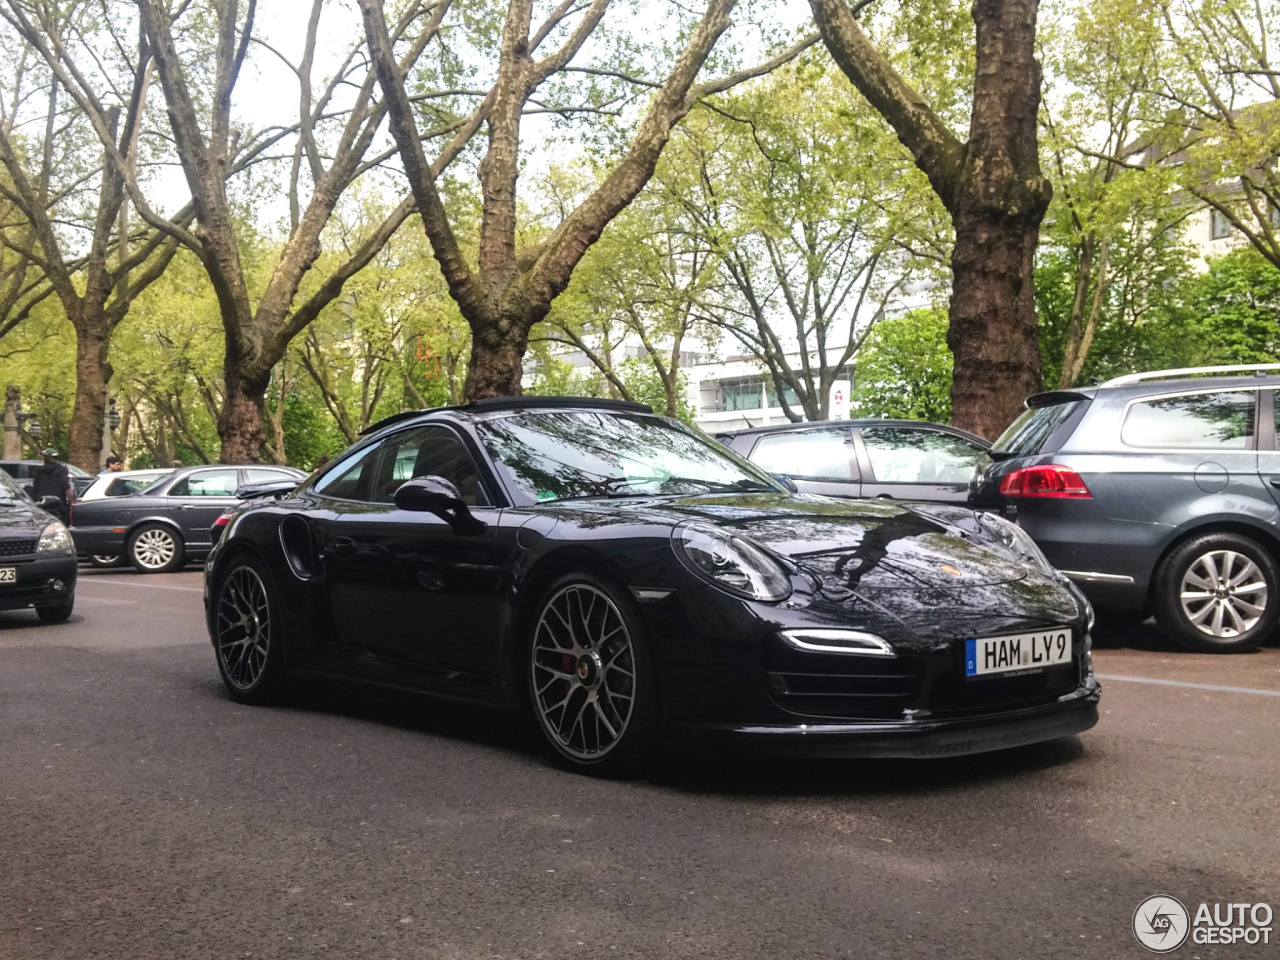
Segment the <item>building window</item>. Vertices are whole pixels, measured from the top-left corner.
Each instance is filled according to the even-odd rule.
[[[1228,219],[1221,211],[1214,209],[1211,213],[1211,235],[1212,239],[1221,239],[1226,238],[1229,234],[1231,225]]]

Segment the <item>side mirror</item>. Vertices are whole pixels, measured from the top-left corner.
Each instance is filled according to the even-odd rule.
[[[789,476],[782,474],[771,474],[772,477],[784,485],[789,492],[794,493],[799,493],[799,488]]]
[[[393,496],[394,504],[401,510],[431,513],[446,521],[456,533],[464,535],[475,535],[484,531],[488,525],[472,515],[456,487],[447,479],[434,475],[408,480],[396,490]]]

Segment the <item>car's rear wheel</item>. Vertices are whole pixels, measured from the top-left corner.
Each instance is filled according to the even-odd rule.
[[[219,581],[214,593],[215,615],[215,650],[218,667],[224,683],[233,697],[242,702],[258,704],[276,702],[284,691],[286,683],[282,627],[271,574],[257,561],[249,556],[234,560]]]
[[[37,607],[36,612],[41,622],[51,624],[66,622],[72,614],[74,605],[74,596],[64,603]]]
[[[125,561],[123,555],[91,555],[88,559],[91,567],[102,569],[103,568],[113,568],[122,565]]]
[[[161,524],[147,524],[135,532],[129,541],[128,556],[131,563],[140,573],[165,573],[180,569],[184,561],[184,545],[180,536],[171,529]]]
[[[650,653],[634,603],[622,591],[590,575],[577,574],[562,578],[552,585],[539,607],[533,625],[528,667],[530,698],[540,731],[558,756],[571,768],[603,776],[625,777],[642,775],[656,744],[656,688]]]
[[[1267,550],[1248,537],[1232,533],[1218,533],[1192,539],[1172,552],[1162,563],[1155,580],[1154,613],[1161,627],[1184,648],[1201,652],[1226,652],[1251,647],[1267,637],[1274,629],[1280,616],[1280,570]]]

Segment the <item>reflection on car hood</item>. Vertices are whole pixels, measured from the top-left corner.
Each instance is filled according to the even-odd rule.
[[[30,502],[23,500],[0,500],[0,538],[26,538],[39,535],[53,518]]]
[[[580,501],[557,504],[574,512],[606,513],[620,519],[671,523],[698,519],[754,541],[786,559],[820,583],[824,594],[906,588],[953,588],[1005,583],[1026,578],[1029,568],[973,535],[946,524],[936,510],[916,510],[912,505],[875,501],[854,501],[785,494],[736,494],[679,498],[643,498],[609,501]]]

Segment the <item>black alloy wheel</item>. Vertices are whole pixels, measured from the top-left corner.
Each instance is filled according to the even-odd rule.
[[[276,702],[284,692],[286,681],[281,620],[271,575],[256,559],[244,557],[233,561],[221,578],[214,593],[215,633],[215,653],[220,674],[231,696],[241,702],[259,704]]]
[[[1162,563],[1156,575],[1153,596],[1155,616],[1161,627],[1184,648],[1198,652],[1229,652],[1252,647],[1272,633],[1280,616],[1280,570],[1268,551],[1246,536],[1224,532],[1198,537],[1179,546]]]
[[[530,698],[540,731],[561,760],[570,768],[603,776],[626,777],[642,775],[656,743],[656,691],[648,647],[634,603],[624,592],[592,576],[577,574],[562,578],[550,587],[534,618],[528,667]]]

